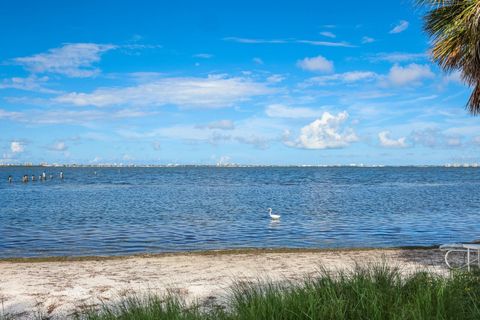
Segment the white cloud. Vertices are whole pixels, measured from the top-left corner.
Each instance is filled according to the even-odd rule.
[[[18,120],[23,117],[23,113],[18,112],[14,112],[1,109],[0,110],[0,119]]]
[[[403,148],[407,147],[406,140],[405,136],[397,139],[392,139],[390,136],[390,132],[388,131],[383,131],[378,134],[379,141],[381,146],[391,148]]]
[[[164,47],[162,45],[154,44],[147,44],[133,43],[129,43],[131,44],[126,44],[119,46],[115,46],[115,48],[127,49],[128,50],[147,49],[155,49]]]
[[[336,38],[336,35],[333,33],[329,31],[322,31],[324,32],[320,32],[320,35],[330,38]]]
[[[206,78],[165,78],[131,87],[119,88],[108,88],[98,89],[90,93],[70,93],[55,98],[56,103],[71,104],[78,106],[93,106],[100,107],[118,105],[152,106],[173,105],[185,107],[193,107],[212,108],[227,107],[239,102],[248,100],[252,97],[268,94],[275,90],[267,87],[265,83],[255,82],[250,79],[238,77],[228,78],[221,76],[210,76]]]
[[[21,153],[25,151],[25,146],[23,142],[17,141],[12,141],[10,145],[10,149],[12,153]]]
[[[446,137],[446,145],[449,147],[458,147],[462,146],[462,138],[457,136],[449,136],[451,137]]]
[[[298,107],[296,108],[289,107],[281,104],[273,104],[266,107],[265,113],[270,117],[275,118],[293,118],[291,119],[300,118],[312,118],[320,116],[323,112],[309,108]]]
[[[93,67],[93,64],[100,61],[101,54],[107,51],[117,48],[115,45],[107,44],[83,43],[75,43],[73,44],[65,44],[63,47],[51,49],[48,52],[26,57],[21,57],[13,59],[14,63],[21,65],[32,73],[52,73],[64,75],[70,77],[90,77],[96,75],[101,71],[97,68]]]
[[[452,82],[460,84],[465,84],[464,80],[462,79],[462,75],[461,71],[457,70],[448,74],[443,77],[443,81],[447,84]]]
[[[225,41],[230,41],[239,43],[250,44],[272,44],[287,43],[287,41],[286,40],[278,39],[255,39],[251,38],[231,37],[226,37],[222,39]]]
[[[375,39],[371,37],[366,36],[362,37],[362,41],[361,39],[362,44],[372,43],[375,42]]]
[[[381,61],[385,61],[393,63],[412,61],[422,60],[427,58],[429,56],[425,53],[418,53],[396,52],[392,52],[388,53],[382,52],[369,57],[368,59],[373,62]]]
[[[316,149],[339,148],[348,146],[352,142],[356,142],[358,138],[352,128],[347,127],[343,128],[343,125],[348,118],[348,113],[344,111],[335,116],[328,112],[324,112],[321,118],[314,121],[308,125],[302,128],[299,136],[293,140],[290,139],[290,132],[287,131],[284,138],[284,142],[287,146],[308,149]]]
[[[297,66],[304,70],[311,71],[328,73],[329,72],[333,72],[334,68],[334,66],[333,62],[320,55],[319,56],[313,57],[307,57],[302,60],[297,61]]]
[[[46,88],[43,85],[50,79],[46,76],[38,77],[35,75],[31,75],[25,78],[19,77],[15,77],[8,79],[4,79],[0,84],[0,89],[13,89],[43,93],[59,93],[58,91]]]
[[[404,31],[408,28],[409,24],[409,22],[405,20],[401,20],[398,25],[397,25],[392,29],[388,32],[391,34],[396,34],[400,33]]]
[[[354,47],[353,45],[347,42],[343,41],[339,42],[327,41],[307,40],[288,39],[271,39],[251,38],[231,37],[222,38],[224,41],[228,41],[246,44],[279,44],[294,43],[307,44],[316,46],[339,47]]]
[[[267,149],[269,145],[270,140],[264,137],[251,134],[253,135],[248,135],[232,137],[234,138],[232,139],[240,143],[251,145],[259,149]]]
[[[253,62],[259,65],[263,65],[264,63],[264,62],[261,58],[257,57],[254,57],[252,60]]]
[[[429,79],[435,76],[428,65],[421,65],[413,63],[403,67],[397,64],[396,64],[391,67],[388,74],[383,75],[370,71],[355,71],[312,77],[304,81],[301,86],[306,87],[314,85],[331,85],[341,83],[346,84],[350,84],[358,82],[367,82],[377,80],[380,87],[393,86],[418,85],[425,79]]]
[[[359,82],[365,82],[377,80],[380,87],[391,86],[418,85],[422,80],[432,78],[435,76],[428,65],[421,65],[412,63],[404,67],[397,64],[393,65],[388,74],[382,75],[369,71],[355,71],[319,76],[313,77],[306,80],[300,85],[306,87],[314,85],[331,85],[340,83],[349,84]]]
[[[461,135],[455,134],[446,134],[446,133],[434,128],[428,128],[421,130],[414,130],[410,135],[410,140],[417,145],[421,145],[425,147],[434,148],[440,148],[459,147],[463,144]]]
[[[313,77],[305,81],[305,85],[311,85],[313,84],[318,85],[322,85],[341,82],[342,83],[352,83],[360,81],[367,81],[375,79],[379,76],[376,73],[368,71],[354,71],[350,72],[340,73],[329,75]]]
[[[277,74],[275,74],[266,78],[267,82],[272,83],[277,83],[281,82],[286,79],[285,78],[284,76]]]
[[[90,125],[94,122],[99,121],[111,121],[116,119],[137,118],[145,117],[154,115],[157,112],[148,112],[131,109],[125,109],[105,111],[95,110],[83,110],[61,109],[47,110],[37,109],[19,112],[11,112],[0,109],[0,118],[26,123],[51,125],[58,124],[67,124]]]
[[[69,150],[68,149],[68,147],[64,141],[58,141],[54,143],[48,148],[53,151],[57,151],[61,152]]]
[[[206,126],[205,126],[206,128],[211,129],[229,130],[233,130],[235,127],[235,125],[233,121],[229,120],[221,120],[217,121],[211,122]]]
[[[133,129],[124,129],[118,130],[115,132],[125,139],[156,141],[159,139],[169,139],[182,140],[188,143],[206,143],[216,145],[226,143],[238,143],[247,144],[260,149],[266,149],[271,141],[278,141],[279,135],[284,126],[271,119],[265,118],[249,118],[244,120],[236,122],[234,128],[227,130],[219,130],[218,126],[214,125],[209,128],[208,125],[177,125],[169,127],[162,127],[146,131],[137,131]]]
[[[213,54],[203,53],[199,53],[192,56],[196,58],[209,59],[214,57],[214,55]]]
[[[308,44],[316,46],[338,47],[355,47],[355,46],[349,43],[344,41],[340,42],[320,41],[312,40],[298,40],[295,42],[299,43]]]
[[[428,65],[420,65],[413,63],[403,67],[396,65],[392,66],[387,76],[387,79],[390,84],[397,86],[408,85],[412,85],[419,84],[423,79],[432,78],[435,76]]]
[[[165,74],[158,72],[131,72],[133,73],[128,73],[128,76],[133,80],[138,83],[143,83],[153,81],[162,78],[162,76],[165,76]],[[121,75],[122,78],[125,75]]]

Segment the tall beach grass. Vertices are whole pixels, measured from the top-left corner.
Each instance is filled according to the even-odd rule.
[[[84,311],[78,314],[77,319],[97,320],[130,319],[142,320],[151,319],[267,319],[275,320],[288,319],[480,319],[480,272],[458,272],[446,277],[427,272],[420,272],[404,275],[397,269],[385,266],[373,266],[366,268],[358,268],[351,272],[338,273],[332,274],[321,270],[318,275],[307,278],[300,282],[278,282],[238,283],[234,286],[225,305],[211,305],[207,306],[200,304],[188,305],[180,298],[173,296],[151,296],[143,297],[135,296],[127,298],[115,305],[105,305],[99,309]]]

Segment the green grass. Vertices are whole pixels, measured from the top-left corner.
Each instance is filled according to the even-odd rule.
[[[480,319],[480,273],[454,273],[447,277],[440,276],[425,272],[418,272],[407,276],[403,275],[396,269],[383,266],[374,266],[367,268],[357,268],[354,272],[331,274],[321,270],[317,276],[305,279],[300,283],[287,282],[277,283],[267,281],[255,283],[236,283],[225,306],[186,305],[181,299],[173,296],[162,297],[154,296],[126,298],[117,305],[105,305],[98,310],[90,310],[79,313],[76,318],[89,320],[130,319],[140,320],[153,319],[269,319],[273,320],[290,319]]]

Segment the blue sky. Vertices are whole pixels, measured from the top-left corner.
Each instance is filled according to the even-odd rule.
[[[428,59],[428,39],[422,30],[422,11],[407,1],[387,1],[380,7],[376,1],[275,1],[178,1],[172,2],[138,1],[9,1],[0,6],[0,163],[47,162],[51,163],[196,164],[236,163],[241,164],[383,164],[387,165],[465,163],[479,162],[480,137],[478,119],[469,115],[464,107],[471,90],[462,84],[458,73],[444,74]]]

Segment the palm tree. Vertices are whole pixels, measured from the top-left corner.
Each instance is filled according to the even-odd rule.
[[[433,60],[444,70],[448,72],[459,70],[464,81],[473,88],[472,92],[467,105],[470,113],[476,115],[480,113],[480,0],[417,0],[418,4],[422,6],[428,6],[429,10],[424,17],[424,28],[432,39],[431,55]]]

